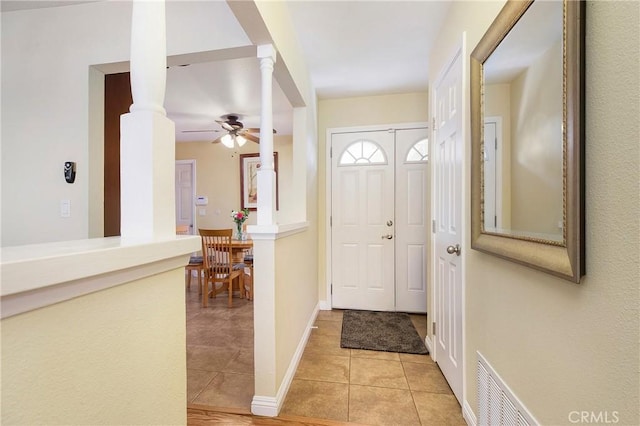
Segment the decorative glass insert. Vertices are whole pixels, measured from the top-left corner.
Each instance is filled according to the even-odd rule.
[[[386,164],[387,160],[382,148],[374,142],[366,140],[359,140],[348,146],[343,152],[340,158],[339,165],[347,165],[360,164],[364,165],[381,164]]]
[[[409,150],[407,154],[405,159],[405,163],[411,163],[428,162],[428,139],[426,138],[415,143]]]

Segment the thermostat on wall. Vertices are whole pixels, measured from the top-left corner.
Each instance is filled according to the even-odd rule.
[[[196,198],[196,202],[195,204],[199,206],[208,205],[208,197],[206,196],[199,196]]]

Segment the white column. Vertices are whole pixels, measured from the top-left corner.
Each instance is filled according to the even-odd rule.
[[[257,55],[260,60],[261,80],[262,85],[261,90],[261,118],[260,141],[260,155],[261,165],[257,175],[258,203],[257,214],[257,225],[272,225],[276,223],[275,216],[276,196],[275,185],[276,180],[273,159],[273,127],[272,88],[273,70],[276,59],[276,52],[273,45],[260,45],[257,49]]]
[[[132,14],[131,53],[131,86],[133,101],[129,114],[121,115],[121,235],[123,239],[135,240],[149,238],[163,238],[175,235],[175,132],[174,123],[167,118],[163,107],[166,82],[166,25],[164,0],[134,0]]]

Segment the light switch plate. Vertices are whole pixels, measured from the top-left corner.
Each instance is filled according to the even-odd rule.
[[[60,216],[63,217],[69,217],[71,216],[70,205],[70,200],[61,200],[60,203]]]

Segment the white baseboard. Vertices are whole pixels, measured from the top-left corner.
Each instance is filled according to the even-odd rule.
[[[276,397],[271,397],[254,395],[251,406],[252,414],[271,417],[277,416],[281,409],[299,363],[301,359],[319,310],[319,304],[317,304],[312,313],[307,325],[304,333],[300,340],[278,390]]]
[[[330,301],[322,300],[320,301],[319,302],[319,310],[322,310],[327,311],[332,309]]]
[[[425,345],[431,356],[433,358],[432,342],[430,337],[427,335],[425,338]]]
[[[465,400],[463,406],[462,413],[464,418],[468,425],[473,426],[477,426],[477,419],[474,413],[467,400]]]
[[[279,411],[278,404],[276,398],[272,397],[265,397],[254,395],[251,405],[251,412],[255,415],[271,417],[277,416]]]

